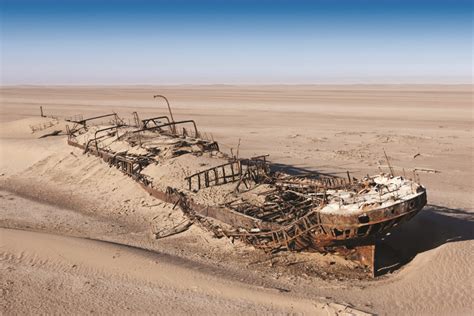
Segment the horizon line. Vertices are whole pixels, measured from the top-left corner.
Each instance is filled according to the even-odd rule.
[[[429,85],[434,86],[438,85],[443,86],[470,85],[474,85],[474,82],[458,82],[454,83],[442,82],[405,82],[401,83],[399,82],[373,83],[369,82],[351,83],[334,83],[330,82],[326,83],[173,83],[169,84],[157,83],[116,83],[93,83],[89,84],[77,83],[62,83],[40,84],[0,84],[0,87],[75,87],[89,87],[93,86],[102,87],[133,86],[151,86],[149,87],[158,86],[165,86],[169,87],[184,86],[194,86],[198,87],[215,86],[339,86],[374,86],[391,85],[395,86],[412,85]]]

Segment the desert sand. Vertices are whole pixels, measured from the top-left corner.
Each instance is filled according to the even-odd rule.
[[[372,313],[387,315],[413,314],[422,315],[470,314],[472,310],[474,213],[473,193],[473,114],[471,85],[229,86],[112,86],[2,87],[0,127],[0,278],[1,314],[74,313],[239,314],[244,313],[359,314]],[[372,280],[352,271],[354,266],[337,256],[312,253],[289,253],[267,254],[226,238],[218,239],[197,224],[181,234],[155,240],[155,234],[165,232],[187,220],[180,210],[149,196],[133,181],[99,160],[67,145],[65,135],[38,138],[55,130],[65,130],[63,121],[39,117],[39,106],[43,106],[45,114],[63,117],[79,114],[89,116],[114,111],[128,120],[134,110],[144,117],[167,114],[166,104],[151,97],[155,94],[167,95],[172,105],[175,119],[195,119],[200,129],[218,141],[223,151],[236,150],[240,139],[240,157],[268,153],[275,167],[296,173],[312,171],[343,175],[348,169],[356,177],[388,170],[384,148],[397,174],[411,176],[414,171],[428,190],[428,204],[420,214],[384,238],[397,254],[392,271]],[[31,126],[45,128],[32,132]]]

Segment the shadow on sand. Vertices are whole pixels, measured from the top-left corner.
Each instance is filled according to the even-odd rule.
[[[382,238],[377,241],[376,262],[376,275],[381,275],[398,269],[413,260],[417,254],[436,248],[446,243],[470,240],[474,240],[474,213],[459,209],[448,208],[441,206],[428,204],[421,212],[408,222],[391,231],[389,235]]]

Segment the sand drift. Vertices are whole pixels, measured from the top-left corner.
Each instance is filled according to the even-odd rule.
[[[143,189],[156,198],[179,206],[191,221],[200,223],[219,237],[227,237],[237,239],[266,251],[304,251],[335,252],[368,268],[371,273],[375,274],[375,242],[377,237],[416,215],[427,204],[425,188],[415,181],[390,173],[356,179],[347,172],[347,178],[315,173],[299,176],[273,171],[266,155],[244,159],[221,152],[218,144],[214,139],[199,131],[194,120],[174,121],[172,115],[140,119],[138,113],[134,112],[134,122],[128,124],[115,113],[88,118],[77,116],[67,119],[71,126],[67,126],[68,144],[83,149],[84,153],[102,158],[106,163],[119,169],[139,183]],[[187,228],[178,226],[176,234]]]

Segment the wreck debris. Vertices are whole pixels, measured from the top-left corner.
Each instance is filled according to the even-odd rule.
[[[272,252],[284,250],[334,252],[361,263],[374,273],[375,255],[375,239],[380,235],[408,220],[418,213],[426,203],[426,190],[420,184],[401,176],[396,177],[385,152],[390,173],[356,179],[348,172],[345,178],[321,174],[294,176],[285,173],[272,171],[266,155],[245,159],[227,155],[219,151],[218,142],[203,137],[194,120],[174,121],[168,100],[161,95],[167,102],[171,119],[166,116],[159,116],[141,120],[135,111],[133,125],[127,124],[114,113],[78,120],[69,120],[76,125],[72,128],[67,127],[69,145],[81,148],[86,153],[100,157],[108,164],[117,168],[140,184],[142,188],[154,197],[180,207],[189,219],[189,223],[198,222],[219,237],[236,238],[257,248]],[[113,117],[111,126],[95,126],[87,123],[103,117]],[[163,238],[185,230],[187,225],[183,225],[171,231],[157,234],[157,238]],[[169,177],[159,177],[175,163],[180,167]],[[210,190],[221,190],[217,194]],[[182,126],[192,125],[187,129]]]
[[[413,169],[415,173],[417,171],[423,172],[430,173],[441,173],[441,171],[434,169],[428,168],[416,167]]]
[[[57,125],[59,124],[59,120],[57,119],[52,119],[52,120],[47,122],[35,124],[36,125],[31,125],[29,126],[33,134],[34,133],[35,133]]]
[[[196,192],[200,190],[203,187],[208,187],[238,181],[236,192],[242,182],[248,190],[250,187],[249,181],[253,181],[254,183],[258,183],[262,177],[266,177],[269,172],[269,168],[266,162],[266,156],[259,156],[248,159],[232,159],[228,162],[193,174],[185,178],[188,183],[188,190]],[[214,150],[218,150],[218,146],[212,149]]]
[[[179,234],[187,230],[193,225],[193,221],[187,220],[185,220],[177,225],[171,228],[171,229],[159,231],[160,232],[155,233],[155,239],[160,239],[168,237]]]
[[[61,130],[55,130],[51,132],[43,135],[38,138],[45,138],[50,136],[54,136],[61,135],[59,134],[63,131]]]

